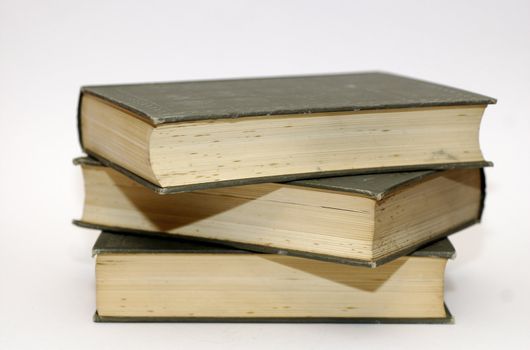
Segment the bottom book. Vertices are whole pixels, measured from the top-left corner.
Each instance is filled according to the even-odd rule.
[[[373,269],[282,255],[255,253],[217,245],[157,237],[149,237],[102,232],[93,249],[96,260],[96,299],[97,309],[94,320],[98,322],[290,322],[383,323],[453,323],[453,318],[444,303],[444,274],[447,260],[454,257],[455,251],[449,240],[443,239],[387,264]]]

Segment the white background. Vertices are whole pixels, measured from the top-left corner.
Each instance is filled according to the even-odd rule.
[[[44,1],[0,0],[0,238],[0,349],[81,349],[212,348],[221,349],[348,348],[440,349],[499,348],[530,348],[530,226],[529,222],[530,80],[530,3],[526,1],[285,1],[143,1]],[[446,299],[456,318],[456,325],[347,325],[185,324],[93,324],[91,319],[94,308],[94,267],[89,250],[98,233],[73,227],[69,222],[81,214],[83,195],[81,172],[70,161],[81,153],[77,142],[75,113],[79,86],[93,84],[375,70],[391,71],[471,90],[498,98],[499,103],[487,109],[481,131],[481,144],[486,158],[495,162],[495,167],[487,170],[488,195],[483,223],[453,237],[459,257],[448,265]]]

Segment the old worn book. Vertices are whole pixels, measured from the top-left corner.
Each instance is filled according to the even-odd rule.
[[[444,306],[444,272],[447,259],[454,257],[454,250],[449,241],[445,239],[376,269],[370,269],[281,255],[252,253],[222,246],[114,233],[101,233],[92,251],[96,258],[96,321],[138,322],[145,321],[238,322],[351,322],[446,323],[453,319]]]
[[[81,221],[75,221],[78,225],[102,229],[172,235],[217,242],[255,251],[298,256],[348,264],[374,267],[403,255],[428,242],[454,232],[477,222],[481,215],[485,183],[481,169],[456,169],[444,171],[425,171],[349,176],[296,181],[287,183],[267,183],[203,190],[160,196],[111,168],[103,166],[92,158],[80,158],[75,161],[82,166],[85,183],[85,203]]]
[[[479,126],[484,110],[495,99],[462,90],[385,73],[347,74],[291,77],[82,87],[79,105],[79,131],[83,150],[155,191],[166,193],[227,186],[388,171],[449,168],[487,165],[479,147]]]

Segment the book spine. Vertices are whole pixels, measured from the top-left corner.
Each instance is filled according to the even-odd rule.
[[[81,150],[86,153],[86,151],[83,144],[82,134],[81,115],[82,101],[83,95],[83,91],[81,88],[79,95],[77,107],[77,123],[78,135],[79,143],[81,147]]]
[[[480,172],[481,186],[481,198],[478,216],[478,222],[481,222],[483,213],[485,207],[486,193],[486,182],[485,169],[481,168]]]

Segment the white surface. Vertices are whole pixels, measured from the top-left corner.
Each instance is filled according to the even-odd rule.
[[[319,3],[287,1],[188,2],[78,1],[0,1],[0,186],[1,224],[0,267],[0,349],[79,349],[214,348],[218,349],[351,348],[437,349],[482,348],[530,348],[530,233],[528,196],[530,136],[530,2],[521,1],[395,1],[371,2],[323,1]],[[457,320],[454,326],[199,324],[95,324],[90,321],[94,308],[94,272],[89,250],[98,233],[73,227],[69,221],[80,216],[83,192],[80,170],[71,164],[71,159],[81,153],[77,141],[75,114],[79,86],[87,84],[375,70],[391,71],[455,86],[497,97],[500,103],[487,109],[481,132],[483,153],[497,165],[488,171],[488,196],[483,223],[453,237],[459,255],[447,270],[447,301]]]

